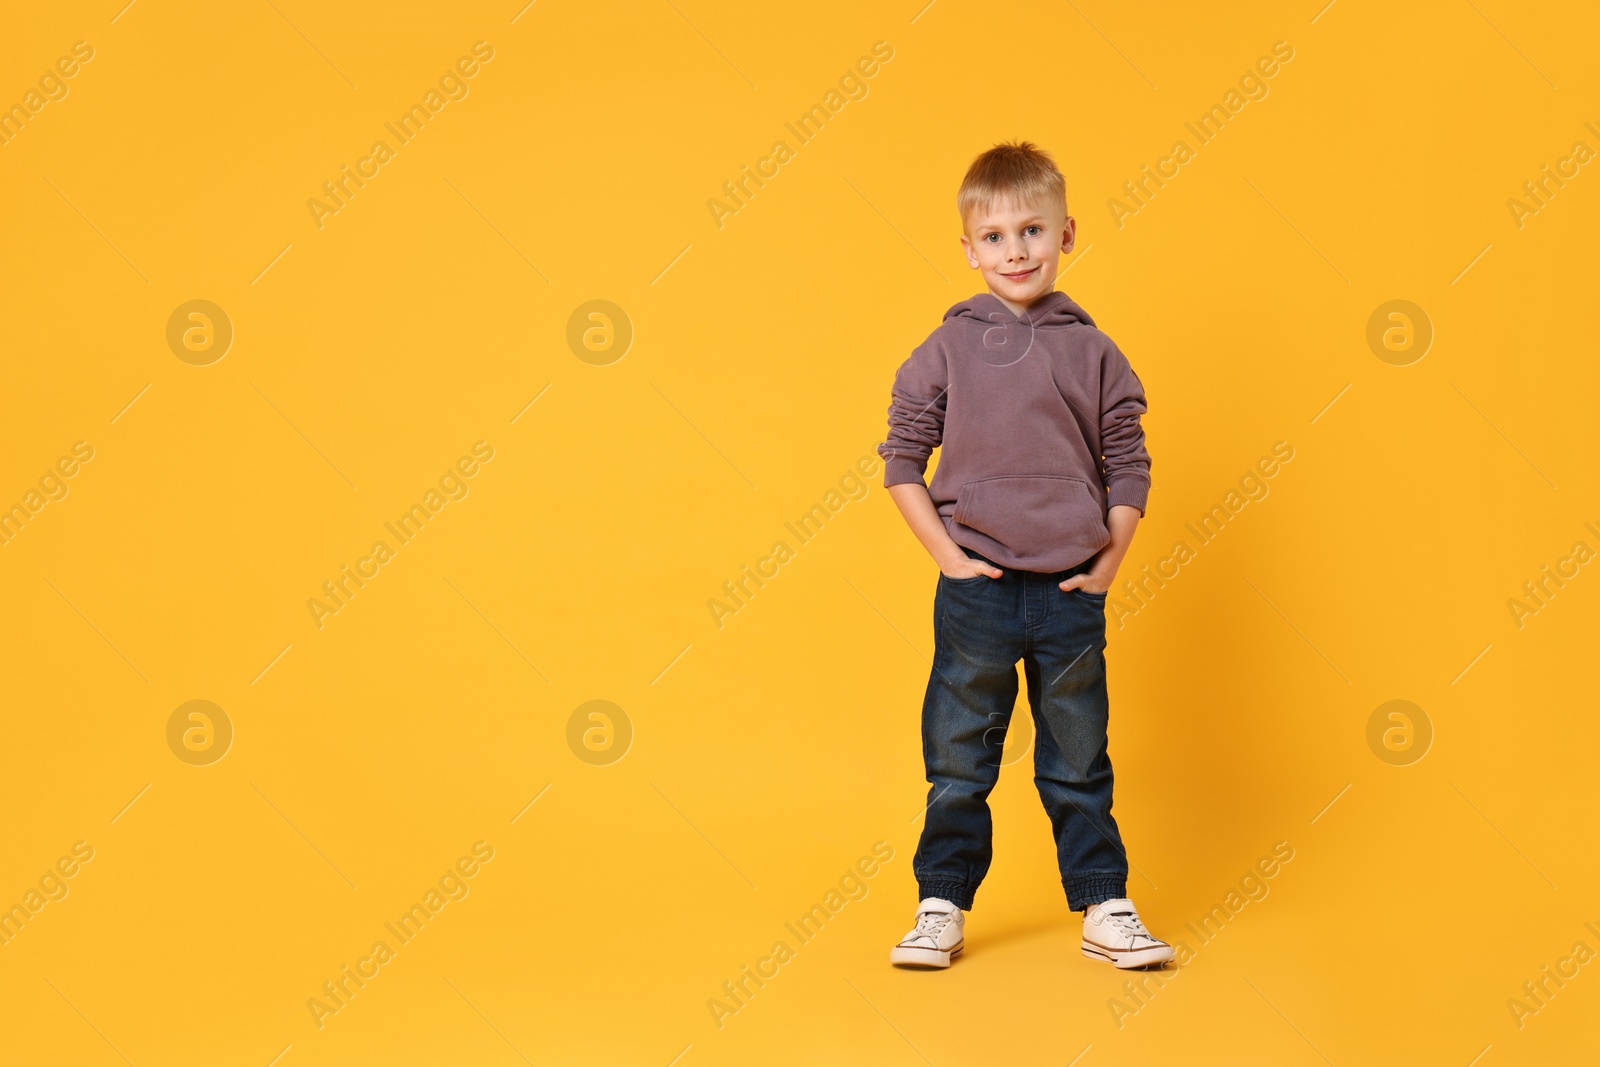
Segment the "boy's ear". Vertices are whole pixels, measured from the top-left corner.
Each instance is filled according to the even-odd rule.
[[[1075,221],[1070,215],[1066,217],[1063,238],[1061,249],[1062,253],[1070,253],[1075,245]]]
[[[967,235],[963,233],[960,238],[961,244],[968,261],[970,267],[975,269],[979,267],[980,265]]]

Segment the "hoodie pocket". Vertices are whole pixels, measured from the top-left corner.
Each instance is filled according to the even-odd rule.
[[[1084,480],[1064,475],[1008,475],[974,480],[959,487],[953,521],[978,531],[1020,554],[1036,555],[1055,549],[1067,550],[1079,560],[1089,558],[1110,540],[1100,503]]]

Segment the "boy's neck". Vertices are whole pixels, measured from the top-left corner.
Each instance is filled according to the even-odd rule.
[[[1029,309],[1051,296],[1055,290],[1053,288],[1041,294],[1029,303],[1024,305],[1008,299],[991,289],[990,293],[1012,312],[1020,320]]]

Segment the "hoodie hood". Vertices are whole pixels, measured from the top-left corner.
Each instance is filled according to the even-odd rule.
[[[986,291],[952,306],[944,315],[944,320],[955,318],[969,319],[989,325],[1028,322],[1036,329],[1062,328],[1077,325],[1096,326],[1092,317],[1066,294],[1057,290],[1042,297],[1024,312],[1024,316],[1016,316],[998,297]]]

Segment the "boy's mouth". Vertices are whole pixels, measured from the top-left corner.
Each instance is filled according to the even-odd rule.
[[[1029,277],[1039,269],[1039,264],[1034,267],[1023,271],[1012,273],[1001,272],[1001,276],[1013,281],[1021,281]]]

